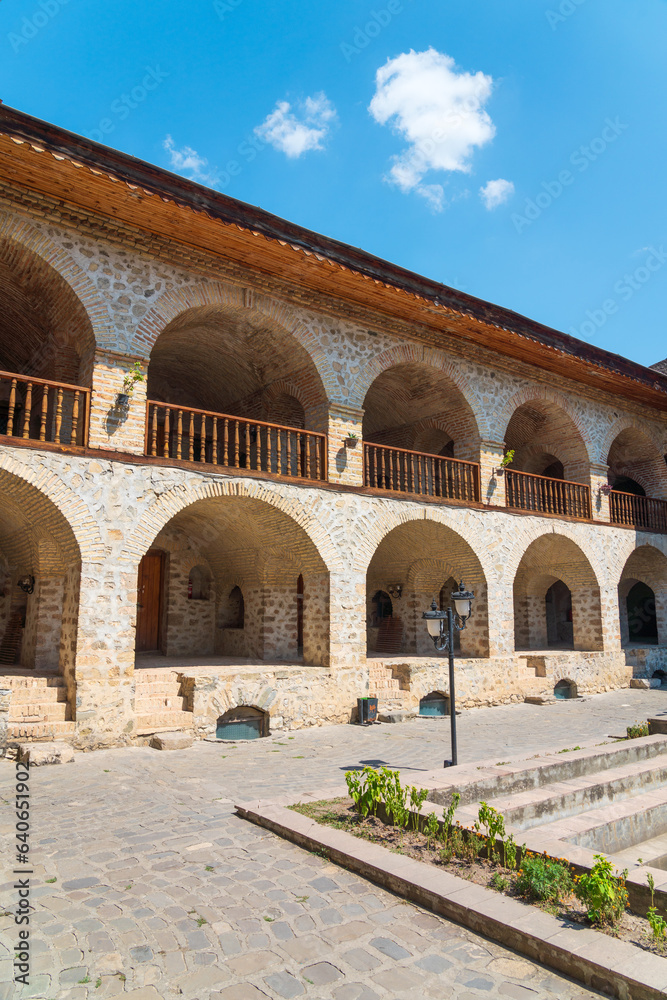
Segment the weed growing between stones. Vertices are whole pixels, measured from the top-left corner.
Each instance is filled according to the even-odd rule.
[[[626,729],[628,739],[633,739],[643,737],[649,735],[649,725],[647,721],[641,722],[637,720],[634,725],[628,726]]]

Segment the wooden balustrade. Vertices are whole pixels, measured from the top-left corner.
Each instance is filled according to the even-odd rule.
[[[612,523],[629,526],[639,529],[667,533],[667,501],[613,490],[609,493],[610,507],[610,519]]]
[[[147,406],[145,454],[152,457],[202,463],[318,481],[327,481],[326,435],[310,431],[198,409],[186,408],[149,400]]]
[[[90,390],[83,387],[0,371],[0,436],[80,447],[87,443],[90,401]]]
[[[364,443],[364,454],[365,485],[373,488],[464,501],[478,501],[480,496],[479,483],[479,464],[398,448]]]
[[[581,484],[508,469],[505,471],[506,481],[506,506],[512,508],[590,519],[591,513],[590,486]]]

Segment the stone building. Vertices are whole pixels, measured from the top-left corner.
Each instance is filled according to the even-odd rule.
[[[0,119],[0,708],[4,738],[68,738],[83,748],[133,742],[161,729],[188,729],[204,736],[234,718],[263,731],[351,720],[358,696],[378,695],[381,708],[418,709],[423,699],[448,693],[446,656],[435,651],[420,616],[434,598],[444,606],[459,579],[475,593],[474,614],[458,640],[458,696],[468,706],[510,702],[567,688],[583,693],[620,687],[667,669],[667,373],[645,368],[62,130],[2,106]]]

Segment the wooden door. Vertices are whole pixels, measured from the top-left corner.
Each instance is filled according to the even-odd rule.
[[[136,652],[160,651],[161,639],[162,596],[163,586],[164,554],[160,552],[149,552],[142,559],[139,567],[138,580],[136,639]]]

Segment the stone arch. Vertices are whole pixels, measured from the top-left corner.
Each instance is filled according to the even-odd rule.
[[[496,416],[496,434],[499,440],[505,439],[506,448],[515,450],[516,454],[511,468],[523,471],[523,449],[529,448],[531,457],[535,459],[537,446],[542,446],[543,451],[561,462],[564,467],[565,479],[583,483],[589,482],[594,449],[589,430],[576,406],[563,394],[547,386],[528,385],[516,392]]]
[[[667,499],[667,466],[661,448],[646,428],[636,420],[627,419],[616,421],[605,440],[611,441],[603,458],[603,462],[609,466],[608,478],[613,488],[618,481],[620,492],[626,492],[621,480],[625,478],[635,481],[643,489],[646,496],[661,499]]]
[[[603,649],[602,608],[599,578],[591,562],[581,547],[564,533],[543,532],[529,544],[522,554],[515,573],[513,586],[514,604],[515,649],[520,650],[546,650],[550,644],[546,599],[554,584],[559,583],[569,591],[571,602],[572,632],[571,649],[596,651]]]
[[[318,374],[325,395],[329,398],[335,395],[338,385],[335,375],[314,332],[307,326],[293,307],[276,299],[256,294],[240,287],[220,282],[200,282],[191,286],[164,292],[139,324],[133,340],[133,350],[147,361],[158,339],[168,325],[189,310],[201,308],[229,310],[248,318],[254,316],[262,318],[292,337],[307,353]]]
[[[245,497],[259,501],[285,514],[303,530],[312,542],[329,572],[344,572],[343,562],[326,529],[317,518],[309,513],[305,505],[295,508],[295,500],[283,496],[263,483],[232,481],[202,482],[192,488],[178,487],[163,494],[145,511],[121,555],[121,561],[136,565],[143,554],[150,546],[153,540],[175,515],[200,500],[218,497]]]
[[[450,578],[461,579],[475,592],[474,613],[466,629],[461,635],[461,649],[464,656],[489,656],[488,599],[486,574],[474,548],[457,529],[440,518],[421,517],[406,518],[381,533],[367,567],[367,603],[378,590],[389,592],[398,584],[402,589],[401,596],[393,601],[394,609],[392,629],[397,643],[399,630],[397,620],[402,626],[400,637],[401,647],[397,652],[420,656],[434,656],[433,646],[421,617],[434,598],[438,602],[441,586]],[[380,631],[376,637],[369,626],[368,644],[370,651],[383,652]]]
[[[0,216],[0,248],[4,245],[11,258],[15,260],[17,254],[28,254],[39,261],[39,269],[44,275],[55,274],[71,296],[70,310],[78,307],[90,328],[84,334],[89,338],[83,347],[85,356],[82,360],[85,364],[81,384],[89,384],[95,347],[104,344],[109,338],[110,323],[107,306],[91,279],[66,251],[45,234],[26,221],[6,214]],[[39,375],[34,370],[31,374]]]
[[[434,448],[432,440],[436,431],[441,431],[436,454],[446,445],[451,444],[453,456],[471,461],[478,459],[480,440],[480,418],[472,391],[463,372],[442,354],[413,344],[405,344],[385,352],[369,364],[358,377],[353,392],[366,388],[362,400],[364,411],[363,434],[366,441],[411,450],[424,450],[417,445],[427,441]]]
[[[329,564],[339,565],[327,534],[306,511],[261,484],[221,481],[163,495],[145,514],[122,557],[128,563],[151,548],[172,549],[165,598],[167,609],[163,651],[167,656],[196,655],[234,655],[264,661],[298,660],[300,643],[295,588],[299,573],[304,577],[303,618],[303,660],[308,664],[326,666],[329,661]],[[194,562],[205,562],[210,567],[216,600],[196,608],[184,597],[188,567]],[[243,587],[246,626],[242,629],[228,626],[229,592],[236,584]],[[189,539],[179,558],[171,539],[179,535]],[[155,609],[152,621],[157,622]]]
[[[667,555],[653,545],[646,543],[635,548],[626,561],[620,573],[618,585],[619,613],[622,645],[626,646],[637,641],[633,637],[633,622],[629,619],[627,599],[630,592],[636,584],[643,584],[653,592],[653,608],[637,608],[638,619],[645,619],[647,614],[654,617],[657,630],[657,641],[659,645],[667,645]]]

